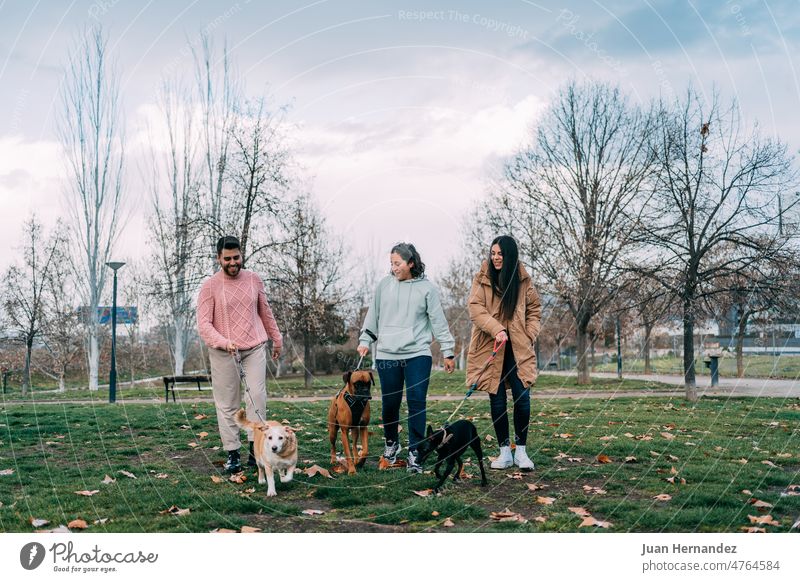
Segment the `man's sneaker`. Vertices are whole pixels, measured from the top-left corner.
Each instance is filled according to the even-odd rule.
[[[228,456],[227,460],[224,465],[224,469],[227,473],[231,473],[231,474],[239,472],[242,470],[240,459],[239,450],[228,451]]]
[[[249,454],[247,464],[250,467],[256,467],[257,465],[256,459],[254,453],[254,442],[250,440],[249,445]]]
[[[511,452],[510,446],[500,446],[500,454],[495,460],[491,462],[490,467],[493,469],[503,469],[510,468],[514,463]]]
[[[393,465],[396,463],[398,454],[401,450],[401,447],[398,442],[392,443],[391,441],[387,441],[384,450],[383,458],[391,465]]]
[[[407,472],[421,474],[423,470],[422,466],[418,463],[416,451],[409,450],[408,454],[407,463]]]
[[[522,470],[525,471],[531,471],[534,469],[534,465],[533,461],[529,458],[526,452],[526,447],[524,446],[517,445],[514,452],[514,464]]]

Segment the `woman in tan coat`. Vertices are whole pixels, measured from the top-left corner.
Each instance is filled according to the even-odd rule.
[[[467,385],[489,393],[492,420],[500,448],[500,455],[490,466],[496,469],[504,469],[515,465],[524,470],[532,470],[535,466],[526,453],[526,444],[530,414],[530,387],[535,383],[537,372],[534,344],[539,333],[541,321],[541,306],[539,296],[532,284],[530,277],[518,259],[518,246],[511,236],[500,236],[491,241],[489,261],[485,261],[473,280],[468,307],[473,327],[468,355]],[[515,450],[513,458],[510,446],[506,385],[512,388]],[[495,342],[503,342],[496,357],[481,374],[492,353]]]

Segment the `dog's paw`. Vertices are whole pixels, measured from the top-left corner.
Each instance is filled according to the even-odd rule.
[[[290,472],[285,475],[280,476],[280,481],[283,483],[287,483],[292,481],[293,479],[293,472]]]
[[[268,497],[272,497],[277,496],[277,492],[274,490],[268,490],[267,495]]]

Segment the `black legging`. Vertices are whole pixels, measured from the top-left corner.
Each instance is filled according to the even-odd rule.
[[[526,446],[530,415],[530,391],[523,384],[519,378],[511,344],[507,342],[505,346],[502,375],[497,393],[489,395],[492,421],[498,441],[500,446],[510,446],[509,431],[507,409],[506,380],[511,384],[513,401],[513,413],[515,436],[515,444],[519,446]]]

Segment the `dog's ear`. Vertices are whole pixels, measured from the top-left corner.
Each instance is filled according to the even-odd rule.
[[[346,385],[350,383],[350,381],[352,373],[351,371],[348,371],[343,374],[343,380]]]
[[[370,370],[369,374],[371,382],[371,383],[374,387],[375,383],[374,377],[372,372]]]

